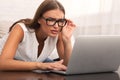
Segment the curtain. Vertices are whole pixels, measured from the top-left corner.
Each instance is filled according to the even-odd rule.
[[[76,13],[77,13],[76,15],[74,10],[73,12],[72,10],[73,14],[68,10],[68,8],[65,8],[69,11],[67,12],[70,13],[75,16],[70,17],[72,18],[75,23],[77,27],[74,33],[76,37],[80,35],[120,35],[120,0],[79,0],[82,2],[77,2],[76,0],[76,3],[71,2],[72,3],[71,7],[75,8],[73,9],[69,7],[71,9],[73,10],[76,9]],[[79,16],[78,14],[79,12]]]

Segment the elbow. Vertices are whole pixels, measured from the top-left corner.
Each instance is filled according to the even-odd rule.
[[[5,62],[6,60],[0,57],[0,71],[5,70],[5,67],[8,65],[5,65]]]
[[[4,70],[4,62],[1,58],[0,60],[0,71],[3,70]]]
[[[3,70],[3,65],[4,61],[0,56],[0,71]]]

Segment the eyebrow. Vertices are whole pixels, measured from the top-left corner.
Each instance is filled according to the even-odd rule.
[[[48,16],[42,16],[45,18],[52,18],[57,20],[60,19],[65,19],[65,17],[61,18],[57,18]]]

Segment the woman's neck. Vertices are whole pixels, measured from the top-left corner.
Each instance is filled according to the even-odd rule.
[[[36,30],[35,32],[38,43],[42,43],[41,42],[43,43],[47,38],[48,37],[44,34],[45,33],[39,30]]]

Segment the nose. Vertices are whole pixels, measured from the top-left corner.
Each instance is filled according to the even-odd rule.
[[[59,27],[57,21],[54,26],[55,28]]]

